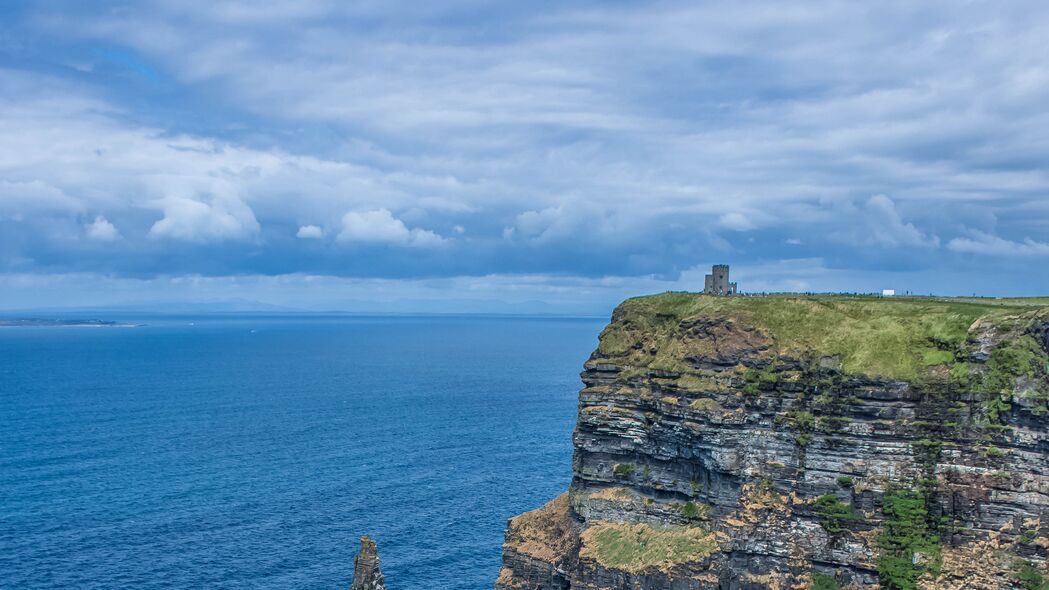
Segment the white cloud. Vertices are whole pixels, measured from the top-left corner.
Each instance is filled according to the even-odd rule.
[[[197,243],[250,239],[258,233],[259,226],[250,208],[237,198],[213,198],[210,203],[188,198],[169,197],[161,200],[157,205],[164,212],[164,217],[153,225],[149,232],[150,236],[158,238],[168,238]]]
[[[562,206],[557,206],[540,210],[526,211],[517,215],[515,225],[509,233],[504,232],[504,237],[511,238],[517,235],[538,240],[553,236],[563,235],[572,231],[573,222]]]
[[[424,247],[433,247],[440,246],[446,243],[447,239],[430,230],[413,228],[411,231],[411,239],[409,244],[413,246]]]
[[[296,237],[303,239],[319,239],[323,237],[324,233],[321,227],[314,225],[303,225],[297,230]]]
[[[955,11],[945,1],[919,12],[903,1],[888,2],[873,20],[863,6],[834,2],[816,9],[762,4],[759,11],[729,2],[661,3],[659,7],[586,9],[567,7],[532,15],[522,12],[520,34],[483,40],[439,18],[453,7],[435,7],[406,16],[397,4],[367,7],[368,22],[384,22],[392,28],[360,28],[359,11],[319,0],[302,8],[253,11],[234,1],[217,10],[205,4],[172,3],[77,21],[51,20],[68,33],[120,40],[160,63],[187,85],[204,81],[225,92],[229,101],[261,116],[371,129],[377,140],[367,150],[381,150],[384,140],[420,151],[409,156],[413,169],[452,179],[441,199],[462,209],[490,209],[492,193],[520,210],[540,211],[573,201],[624,212],[627,217],[646,216],[661,206],[701,210],[731,231],[801,221],[805,209],[779,205],[771,218],[732,215],[816,197],[844,199],[881,192],[908,199],[951,197],[975,203],[986,196],[1047,187],[1038,165],[999,167],[1005,153],[1045,158],[1049,124],[1037,99],[1049,97],[1042,42],[1047,16],[1028,9],[999,10],[977,3]],[[693,100],[686,112],[674,98],[678,88],[690,89]],[[476,18],[500,18],[499,11],[482,11]],[[415,37],[416,26],[441,34]],[[493,189],[474,191],[473,178]],[[394,206],[385,200],[354,206]],[[383,33],[400,25],[405,36]],[[237,36],[215,34],[233,27]]]
[[[342,219],[342,228],[337,237],[337,241],[427,247],[443,244],[446,240],[431,230],[415,228],[409,229],[402,220],[395,218],[388,209],[383,208],[372,210],[347,212]]]
[[[563,203],[540,209],[523,211],[515,216],[513,225],[503,229],[503,240],[517,240],[540,244],[571,244],[575,246],[586,244],[599,244],[625,246],[644,238],[647,228],[659,218],[659,212],[636,210],[629,206],[618,207],[604,202],[589,202],[567,197]]]
[[[142,211],[162,199],[172,203],[150,235],[197,243],[255,239],[262,246],[244,267],[256,271],[267,257],[268,231],[287,233],[302,220],[328,220],[327,237],[405,246],[449,243],[430,228],[470,228],[457,260],[484,260],[468,272],[528,271],[673,273],[713,247],[743,257],[782,256],[771,243],[802,234],[808,249],[835,248],[835,265],[846,265],[878,247],[879,264],[909,265],[920,247],[927,264],[952,257],[936,246],[957,227],[993,227],[973,220],[993,218],[999,238],[1019,246],[998,248],[1002,256],[1046,244],[1049,143],[1049,57],[1043,52],[1049,14],[1030,0],[1005,7],[976,2],[957,10],[949,0],[934,0],[922,11],[901,0],[888,0],[875,14],[859,4],[833,1],[816,7],[723,1],[589,8],[566,4],[543,11],[513,8],[514,34],[474,35],[489,22],[505,22],[505,8],[472,9],[469,21],[442,17],[463,8],[460,2],[404,10],[401,2],[349,6],[332,0],[307,0],[290,8],[259,8],[244,0],[162,2],[78,13],[72,4],[40,4],[23,24],[45,42],[87,36],[125,50],[186,94],[205,92],[225,107],[139,111],[127,92],[91,91],[99,76],[0,70],[0,221],[18,219],[18,258],[33,261],[31,242],[78,232],[87,212],[103,211],[118,221],[129,252],[178,248],[174,243],[138,242],[157,218]],[[373,230],[350,218],[351,232],[337,222],[348,212],[383,212]],[[395,251],[366,273],[405,272],[397,263],[415,254]],[[224,183],[249,214],[212,200],[215,182]],[[44,190],[51,196],[7,198],[3,183]],[[94,56],[69,59],[99,73]],[[968,235],[955,242],[956,249],[978,240]],[[332,259],[332,273],[352,267]],[[427,273],[454,272],[436,263]]]
[[[868,200],[864,212],[867,217],[868,226],[877,242],[892,246],[904,246],[937,247],[939,243],[939,237],[921,232],[913,223],[905,222],[898,211],[894,202],[884,195],[877,195]]]
[[[746,231],[754,229],[755,225],[744,214],[737,212],[730,212],[720,216],[719,223],[721,226],[734,231]]]
[[[367,211],[349,211],[342,217],[342,230],[338,236],[338,240],[343,241],[376,242],[402,243],[410,240],[411,233],[402,221],[395,218],[389,210],[385,209]]]
[[[99,215],[92,222],[85,224],[85,229],[87,238],[98,241],[109,242],[117,240],[122,237],[118,229],[103,216]]]
[[[40,180],[20,181],[12,181],[0,179],[0,219],[12,219],[18,221],[42,214],[74,214],[83,210],[82,204],[77,200],[68,196],[65,192],[58,188]],[[13,137],[6,141],[14,141]]]
[[[859,245],[870,245],[894,248],[903,247],[935,248],[940,245],[939,237],[921,231],[912,223],[904,221],[893,200],[884,195],[877,195],[867,200],[855,214],[859,219],[855,221],[844,219],[839,221],[844,227],[833,234],[837,239]]]
[[[947,248],[955,252],[991,256],[1018,257],[1041,256],[1049,256],[1049,243],[1035,241],[1030,238],[1026,238],[1021,241],[1011,241],[992,234],[974,230],[970,232],[970,237],[963,237],[955,238],[949,241]]]

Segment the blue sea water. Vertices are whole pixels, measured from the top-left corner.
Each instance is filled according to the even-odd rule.
[[[490,589],[498,573],[502,534],[508,517],[541,505],[568,487],[572,433],[581,365],[594,346],[603,321],[588,319],[441,317],[216,317],[149,319],[139,328],[0,328],[0,588],[346,588],[361,534],[376,537],[390,589]]]

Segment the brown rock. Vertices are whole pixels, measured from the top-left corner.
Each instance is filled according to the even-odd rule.
[[[361,548],[354,561],[354,577],[349,590],[385,590],[384,578],[381,572],[379,558],[375,541],[366,535],[361,537]]]

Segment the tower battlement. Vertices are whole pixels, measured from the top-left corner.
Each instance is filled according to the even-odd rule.
[[[737,284],[729,281],[729,265],[720,264],[713,266],[711,274],[705,275],[704,286],[704,294],[715,295],[735,295],[737,292]]]

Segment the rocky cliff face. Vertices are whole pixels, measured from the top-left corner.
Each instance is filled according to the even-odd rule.
[[[571,489],[545,507],[509,521],[497,590],[604,589],[946,588],[1049,588],[1045,571],[1049,537],[1049,311],[1023,302],[997,305],[952,301],[825,298],[714,298],[682,293],[629,300],[618,308],[583,370]]]

